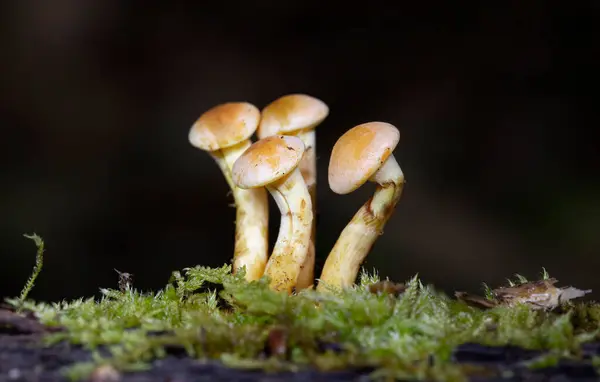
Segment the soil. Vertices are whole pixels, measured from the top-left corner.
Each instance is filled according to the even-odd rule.
[[[36,381],[41,382],[68,381],[61,373],[61,368],[80,362],[90,360],[89,352],[78,346],[63,343],[48,347],[42,346],[41,337],[50,330],[31,317],[23,317],[8,310],[0,310],[0,381]],[[591,363],[591,356],[600,355],[600,343],[589,343],[582,348],[583,358],[577,361],[561,361],[557,366],[532,371],[524,366],[523,362],[539,356],[541,352],[521,349],[516,347],[487,347],[476,344],[465,344],[456,349],[453,355],[453,360],[462,365],[472,374],[470,381],[598,381],[599,376]],[[260,371],[238,370],[229,368],[215,361],[200,361],[188,357],[180,351],[173,350],[166,358],[154,361],[150,370],[117,375],[117,380],[110,370],[98,370],[92,380],[97,381],[150,382],[167,381],[171,382],[196,381],[281,381],[293,382],[308,381],[312,382],[327,381],[367,381],[370,370],[356,370],[326,373],[313,370],[309,370],[293,373],[267,373]]]

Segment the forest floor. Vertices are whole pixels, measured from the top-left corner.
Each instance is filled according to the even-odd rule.
[[[48,346],[44,345],[42,339],[45,334],[53,329],[46,327],[33,318],[16,314],[10,310],[4,308],[0,313],[0,381],[34,381],[45,382],[70,380],[62,373],[65,367],[91,360],[91,353],[80,346],[64,342]],[[120,373],[110,368],[98,368],[92,375],[91,380],[96,381],[152,382],[157,381],[276,381],[280,380],[293,381],[367,381],[371,370],[357,370],[333,372],[324,372],[313,370],[271,373],[258,370],[247,370],[228,367],[216,361],[192,359],[182,350],[170,349],[164,358],[152,361],[148,370]],[[469,381],[595,381],[600,378],[590,359],[600,353],[600,343],[588,343],[583,346],[583,356],[581,361],[562,361],[550,367],[534,369],[525,366],[526,362],[539,356],[541,352],[522,349],[510,346],[496,347],[487,347],[475,344],[463,344],[454,351],[453,360],[471,371]]]

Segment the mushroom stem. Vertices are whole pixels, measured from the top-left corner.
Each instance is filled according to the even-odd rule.
[[[263,275],[268,257],[268,198],[265,190],[260,188],[254,189],[243,189],[236,187],[231,178],[231,170],[234,163],[251,144],[251,140],[246,140],[237,145],[216,151],[210,153],[221,169],[232,191],[236,209],[236,221],[233,266],[234,274],[242,267],[246,268],[245,280],[252,281],[260,279]]]
[[[275,182],[266,186],[267,190],[271,193],[281,213],[281,223],[276,243],[266,266],[265,273],[271,280],[271,288],[278,291],[286,291],[291,294],[295,287],[308,252],[310,243],[311,227],[313,218],[311,198],[300,171],[296,168],[290,174]]]
[[[316,196],[316,175],[317,171],[316,166],[316,134],[314,128],[309,130],[305,130],[297,133],[296,136],[302,140],[305,146],[305,152],[299,165],[299,169],[302,175],[307,187],[313,201],[313,212],[316,206],[314,204]]]
[[[296,290],[300,290],[305,289],[312,288],[314,284],[314,280],[315,252],[314,235],[311,231],[311,239],[309,243],[308,250],[304,263],[302,264],[296,285]],[[313,225],[314,228],[314,222]]]
[[[330,288],[345,288],[351,286],[355,281],[361,265],[377,238],[383,233],[383,229],[401,196],[405,182],[403,172],[394,157],[390,155],[379,170],[369,179],[379,184],[372,198],[365,203],[354,216],[350,222],[343,230],[328,257],[325,263],[317,289],[319,291],[326,291]]]
[[[311,237],[308,252],[304,263],[301,268],[296,287],[299,291],[300,290],[312,287],[314,283],[315,249],[316,235],[316,220],[313,218],[316,217],[316,175],[317,171],[316,166],[316,134],[314,129],[307,129],[296,134],[303,142],[306,150],[299,165],[299,169],[306,184],[312,203],[313,221],[311,229]]]

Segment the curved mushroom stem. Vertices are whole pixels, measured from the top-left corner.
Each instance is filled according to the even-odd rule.
[[[309,248],[306,259],[301,269],[296,286],[297,290],[311,288],[314,284],[315,249],[316,233],[316,220],[313,218],[316,217],[316,175],[317,171],[316,166],[316,134],[314,128],[300,132],[296,134],[304,143],[306,150],[299,165],[299,169],[306,184],[312,203],[313,221],[311,231],[311,239],[309,244]]]
[[[235,161],[251,144],[249,139],[237,145],[211,153],[221,169],[232,191],[236,208],[236,224],[233,266],[234,274],[242,267],[246,268],[245,280],[252,281],[260,279],[263,275],[268,257],[268,201],[266,192],[263,188],[249,189],[243,189],[236,187],[231,178],[231,169]]]
[[[296,136],[302,140],[305,146],[305,152],[299,166],[300,171],[306,184],[308,190],[312,198],[314,198],[316,191],[316,139],[316,134],[314,129],[302,131],[297,133]],[[313,203],[313,211],[315,207]]]
[[[376,240],[383,232],[384,228],[401,196],[405,181],[403,172],[394,157],[390,155],[379,171],[372,176],[370,180],[379,184],[372,198],[362,206],[342,232],[329,255],[325,263],[317,289],[319,291],[326,292],[330,288],[347,288],[354,283],[361,265]]]
[[[271,280],[271,288],[277,291],[286,291],[291,294],[295,289],[302,266],[306,259],[309,248],[312,222],[313,218],[311,199],[300,171],[296,168],[288,175],[266,187],[275,200],[281,213],[281,222],[279,232],[275,246],[266,266],[265,273]]]

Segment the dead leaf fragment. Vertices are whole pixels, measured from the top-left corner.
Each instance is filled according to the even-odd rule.
[[[401,295],[407,288],[406,284],[400,283],[395,283],[388,280],[383,280],[385,281],[380,281],[376,283],[370,284],[368,287],[369,292],[375,294],[387,294],[392,295],[397,297]]]
[[[557,288],[555,285],[558,280],[553,278],[524,283],[511,287],[501,287],[493,290],[494,294],[501,304],[512,306],[516,304],[527,304],[534,309],[540,309],[551,310],[572,299],[581,297],[592,291],[590,290],[582,290],[572,287]]]
[[[268,335],[266,347],[267,352],[270,356],[281,357],[285,357],[288,349],[287,345],[288,339],[288,333],[284,328],[276,327],[271,329]]]
[[[525,304],[534,309],[552,310],[572,299],[582,297],[591,292],[591,290],[581,290],[570,286],[559,288],[554,285],[559,281],[554,278],[526,282],[516,285],[501,287],[492,290],[493,299],[489,299],[475,295],[471,295],[464,292],[455,292],[456,298],[472,306],[483,308],[491,308],[500,305],[509,306],[514,306],[518,304]]]
[[[482,296],[474,295],[465,292],[455,291],[455,296],[458,300],[462,301],[471,306],[479,308],[483,308],[487,309],[495,307],[499,304],[496,301],[488,299]]]

